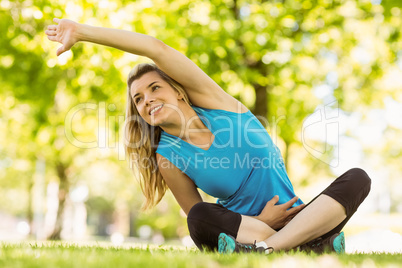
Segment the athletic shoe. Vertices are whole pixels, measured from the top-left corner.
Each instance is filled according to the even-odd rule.
[[[254,244],[245,244],[237,242],[233,236],[225,234],[226,233],[221,233],[218,238],[218,249],[219,253],[227,254],[236,253],[241,253],[239,252],[248,253],[254,252],[261,253],[268,253],[266,252],[267,250],[270,254],[271,253],[275,250],[271,247],[267,248],[261,247],[257,247],[255,241]],[[273,250],[270,252],[268,251]]]
[[[345,253],[345,240],[344,233],[342,232],[340,233],[336,233],[332,235],[332,236],[325,239],[323,239],[320,237],[300,246],[299,247],[299,251],[311,252],[311,251],[316,253],[319,254],[331,252],[335,252],[339,254]]]

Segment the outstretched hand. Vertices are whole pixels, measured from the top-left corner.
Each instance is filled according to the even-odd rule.
[[[57,56],[58,56],[66,51],[70,50],[70,49],[75,43],[79,41],[76,34],[78,23],[67,19],[60,19],[54,18],[53,21],[58,25],[49,25],[45,32],[49,40],[61,43],[62,45],[57,51]]]
[[[261,214],[256,218],[264,222],[272,228],[277,229],[284,227],[287,223],[293,219],[293,217],[305,207],[305,204],[304,204],[291,208],[297,201],[299,199],[297,196],[285,203],[280,205],[275,205],[279,200],[279,196],[275,196],[269,201],[268,201]]]

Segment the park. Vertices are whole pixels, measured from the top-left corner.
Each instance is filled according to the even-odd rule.
[[[402,124],[402,3],[396,0],[239,0],[179,1],[153,0],[50,1],[0,0],[0,70],[0,267],[150,267],[322,267],[397,267],[402,261],[402,195],[401,190]],[[263,241],[275,243],[269,232],[286,236],[293,219],[302,220],[297,207],[310,202],[335,180],[355,167],[368,174],[371,187],[353,209],[346,208],[353,216],[342,230],[345,234],[346,248],[342,254],[286,251],[288,240],[267,255],[254,253],[224,254],[202,251],[187,220],[191,207],[200,201],[220,204],[235,212],[266,223],[270,230],[255,228],[264,238],[239,235],[235,240],[247,245]],[[162,133],[150,127],[151,151],[127,151],[133,143],[139,148],[148,144],[148,139],[126,136],[136,127],[141,130],[171,110],[187,120],[184,110],[170,104],[177,101],[162,95],[157,98],[167,103],[147,111],[145,91],[138,90],[146,74],[127,85],[133,66],[154,62],[163,67],[167,60],[155,60],[163,51],[174,51],[187,57],[198,70],[178,56],[172,57],[170,77],[182,73],[209,75],[198,80],[189,74],[187,84],[181,81],[198,116],[188,121],[188,125],[195,123],[203,132],[190,131],[180,140],[170,133],[170,125],[161,121]],[[275,207],[286,204],[295,194],[301,199],[282,213],[296,212],[281,223],[269,224],[262,206],[274,196],[270,189],[268,200],[251,199],[246,194],[238,199],[234,198],[248,181],[238,181],[235,177],[267,171],[270,176],[278,176],[285,190],[281,190]],[[92,35],[103,29],[118,39],[124,34],[146,44],[142,51],[134,44],[114,45],[113,40],[84,38],[68,46],[59,37],[61,26],[92,27]],[[190,188],[177,188],[167,173],[172,164],[193,181]],[[188,154],[172,154],[168,162],[157,161],[156,153],[167,159],[171,152],[183,152],[184,148],[198,150],[191,159]],[[159,44],[148,40],[160,40],[169,47],[150,53],[150,47]],[[148,187],[146,177],[156,173],[162,180]],[[198,93],[195,89],[198,81],[212,89],[219,89],[215,96],[203,87]],[[196,141],[212,141],[197,148],[190,138],[200,132]],[[130,95],[138,114],[128,115]],[[247,187],[257,192],[265,187],[255,181]],[[339,217],[334,216],[324,233],[334,228]],[[248,152],[233,152],[233,148],[247,148]],[[248,215],[244,199],[252,202]],[[370,188],[360,182],[354,187]],[[158,94],[160,86],[148,94]],[[190,195],[188,189],[195,189],[197,193]],[[311,225],[323,216],[311,219]]]

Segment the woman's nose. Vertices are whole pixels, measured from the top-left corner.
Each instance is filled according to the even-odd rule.
[[[156,100],[151,96],[145,96],[145,101],[146,105],[148,105],[154,102]]]

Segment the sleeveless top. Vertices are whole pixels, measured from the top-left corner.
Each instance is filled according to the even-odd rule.
[[[255,116],[249,111],[242,113],[238,113],[214,109],[209,109],[192,106],[195,111],[202,121],[215,137],[213,142],[208,150],[202,149],[166,132],[162,131],[160,141],[156,152],[164,157],[187,175],[195,184],[199,188],[211,196],[218,198],[217,203],[221,204],[228,209],[243,215],[256,216],[260,214],[266,203],[276,195],[280,196],[278,204],[283,204],[295,196],[293,187],[288,177],[280,151],[271,139],[266,130]],[[294,206],[304,203],[299,199]]]

